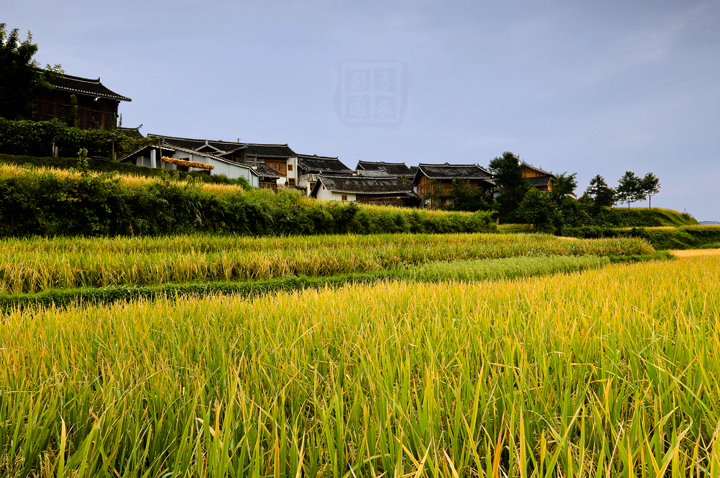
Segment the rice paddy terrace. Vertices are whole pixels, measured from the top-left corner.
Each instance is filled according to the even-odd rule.
[[[670,260],[640,239],[582,240],[523,234],[452,234],[440,235],[328,236],[260,239],[206,236],[156,238],[3,240],[0,250],[0,363],[0,474],[6,476],[444,476],[716,476],[720,471],[720,397],[718,349],[720,341],[720,257],[708,250]]]

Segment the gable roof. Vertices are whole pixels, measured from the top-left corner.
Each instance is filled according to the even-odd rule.
[[[396,163],[363,161],[359,161],[356,170],[375,171],[384,171],[390,174],[410,176],[414,173],[404,162]]]
[[[321,183],[330,192],[353,194],[374,195],[400,195],[416,197],[416,194],[413,192],[411,183],[402,178],[396,177],[375,177],[340,175],[330,175],[320,174],[311,194],[317,195],[317,191]]]
[[[529,177],[523,178],[529,182],[531,186],[537,188],[544,187],[548,187],[550,183],[554,178],[553,176],[545,175],[546,176],[533,177]]]
[[[494,185],[492,179],[492,175],[486,170],[476,164],[451,164],[447,163],[441,164],[419,164],[415,179],[416,181],[422,174],[431,179],[441,180],[444,179],[454,179],[458,178],[467,179],[484,180]]]
[[[152,138],[157,138],[162,139],[164,143],[194,150],[206,149],[210,148],[219,153],[226,153],[236,151],[247,147],[246,143],[233,142],[217,140],[195,139],[187,138],[173,137],[155,134],[148,134],[147,137]]]
[[[48,78],[48,80],[57,90],[69,92],[70,93],[109,99],[117,101],[132,101],[130,98],[117,94],[106,87],[100,82],[100,77],[96,80],[63,74],[55,78]]]
[[[259,162],[255,165],[251,166],[257,173],[260,177],[271,178],[282,178],[286,177],[286,176],[276,171],[265,163],[263,162]],[[244,164],[248,167],[250,165]]]
[[[529,164],[524,161],[521,162],[521,167],[525,167],[529,169],[533,170],[547,176],[549,176],[553,178],[557,178],[555,177],[557,176],[550,172],[543,170],[542,169]]]
[[[320,173],[351,174],[354,172],[345,165],[336,157],[323,157],[315,155],[307,155],[297,154],[298,165],[306,174],[311,173],[317,174]]]
[[[246,143],[247,149],[247,155],[252,156],[252,155],[266,157],[271,157],[288,158],[295,157],[296,153],[286,144],[266,144]]]

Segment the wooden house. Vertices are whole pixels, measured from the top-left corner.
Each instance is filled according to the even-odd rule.
[[[453,180],[459,179],[468,181],[471,188],[478,188],[484,190],[495,188],[491,173],[476,164],[426,164],[420,163],[412,183],[424,207],[435,208],[443,206],[452,202],[452,194]]]
[[[297,166],[296,170],[297,178],[297,185],[305,190],[306,194],[310,195],[318,180],[320,174],[329,174],[334,176],[343,175],[351,176],[354,172],[336,157],[328,157],[313,155],[309,155],[297,154]]]
[[[130,103],[131,99],[111,91],[100,82],[100,78],[96,79],[90,79],[67,75],[63,75],[50,81],[54,88],[39,94],[35,101],[35,113],[32,119],[36,121],[43,121],[55,119],[65,122],[71,118],[73,106],[71,96],[74,95],[77,100],[77,126],[83,129],[91,129],[95,128],[110,129],[115,128],[119,103],[124,100]]]
[[[320,174],[309,196],[322,200],[355,201],[359,203],[408,207],[416,207],[419,203],[419,197],[414,193],[411,183],[405,178],[383,174],[363,175],[359,176],[343,174],[338,175],[326,174]]]
[[[523,161],[521,164],[522,174],[525,179],[534,187],[541,191],[551,191],[553,186],[553,181],[557,178],[554,174],[543,170],[537,167],[531,165]]]

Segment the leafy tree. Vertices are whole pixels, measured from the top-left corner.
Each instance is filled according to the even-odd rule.
[[[558,225],[562,226],[562,217],[555,200],[550,192],[541,192],[535,188],[531,188],[525,195],[517,210],[517,215],[526,222],[533,225],[534,229],[539,232],[552,233],[558,232]]]
[[[577,173],[574,173],[569,175],[565,172],[557,176],[557,177],[553,182],[553,186],[550,192],[556,201],[560,201],[562,198],[573,195],[577,185],[576,177]]]
[[[476,187],[472,187],[467,179],[454,178],[450,192],[452,199],[452,209],[458,211],[464,211],[475,212],[481,210],[486,210],[490,209],[489,203],[490,199],[482,189]]]
[[[628,171],[620,178],[616,191],[617,197],[620,202],[626,202],[629,208],[631,203],[645,199],[646,195],[642,185],[642,179],[638,177],[632,172]]]
[[[39,64],[32,59],[38,49],[37,45],[32,42],[32,36],[29,31],[26,40],[20,41],[18,28],[6,33],[6,23],[0,23],[0,116],[9,119],[17,119],[18,117],[32,115],[34,108],[34,99],[40,91],[52,89],[52,85],[48,82],[48,78],[62,73],[60,65],[51,66],[47,65],[45,69],[40,69]]]
[[[592,178],[585,193],[590,201],[595,211],[599,211],[604,207],[612,207],[615,203],[616,199],[615,190],[609,187],[602,176],[598,175]]]
[[[499,190],[499,194],[497,198],[498,209],[500,216],[500,220],[504,222],[513,222],[518,217],[516,212],[526,194],[530,188],[530,184],[522,175],[522,170],[520,161],[518,157],[510,152],[504,152],[502,156],[494,158],[489,164],[489,170],[493,175],[494,180]]]
[[[649,210],[651,207],[651,200],[652,196],[658,193],[660,189],[660,185],[659,180],[653,173],[647,173],[641,181],[641,187],[644,194],[648,196],[649,200]]]

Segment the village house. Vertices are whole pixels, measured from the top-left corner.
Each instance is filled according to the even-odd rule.
[[[251,166],[235,162],[216,156],[175,145],[172,146],[165,144],[161,146],[146,146],[120,159],[120,161],[146,167],[191,172],[199,172],[211,175],[217,175],[221,174],[231,179],[245,178],[252,187],[260,187],[260,173]]]
[[[557,176],[552,173],[546,171],[522,161],[521,165],[522,175],[531,185],[541,191],[552,191],[553,183]]]
[[[380,171],[360,171],[361,175],[347,175],[319,174],[314,186],[310,193],[311,197],[321,200],[331,200],[356,202],[365,204],[388,205],[406,207],[418,207],[420,199],[413,190],[411,182],[404,177],[392,176]]]
[[[452,194],[453,180],[459,179],[467,181],[471,188],[478,188],[484,190],[495,188],[491,173],[476,164],[451,164],[447,163],[441,164],[419,164],[418,169],[412,183],[421,201],[422,207],[437,208],[452,203]]]
[[[382,171],[390,175],[402,176],[413,179],[417,171],[417,167],[407,167],[404,162],[398,163],[365,161],[359,160],[355,171]]]
[[[320,174],[329,174],[334,176],[343,175],[351,176],[354,172],[345,165],[336,157],[326,157],[314,155],[306,155],[298,154],[296,159],[297,163],[296,171],[298,180],[296,185],[305,191],[305,195],[310,195],[318,180]]]
[[[44,121],[55,119],[65,122],[71,119],[73,112],[72,94],[77,99],[77,126],[82,129],[91,129],[95,128],[108,129],[115,128],[118,115],[118,108],[120,101],[130,102],[131,99],[111,91],[100,82],[100,78],[96,79],[89,79],[63,74],[56,78],[51,78],[50,82],[55,88],[40,93],[35,100],[35,115],[31,118],[35,121]]]

